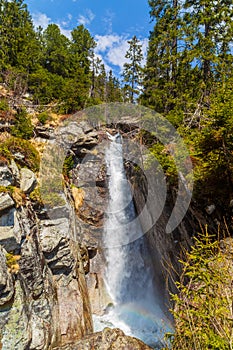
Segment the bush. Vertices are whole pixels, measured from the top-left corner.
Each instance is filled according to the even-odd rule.
[[[65,158],[63,166],[63,174],[65,177],[69,177],[69,172],[73,169],[74,165],[74,162],[73,157],[74,156],[70,155],[69,156]]]
[[[22,139],[14,137],[11,137],[8,139],[0,145],[0,157],[3,157],[9,161],[13,158],[16,159],[15,160],[17,164],[21,166],[25,166],[29,168],[33,171],[38,171],[39,169],[40,159],[38,151],[35,148],[29,141]],[[22,155],[22,159],[20,159],[14,158],[14,155],[14,154],[18,153]]]
[[[22,109],[16,114],[15,119],[15,124],[11,131],[11,134],[14,136],[22,138],[27,140],[31,138],[33,135],[33,125],[32,125],[30,116],[27,113],[25,109]]]
[[[9,109],[9,107],[7,99],[3,98],[4,99],[0,99],[0,111],[8,111]]]
[[[231,254],[228,254],[220,249],[220,243],[212,238],[207,231],[195,239],[195,244],[187,255],[186,261],[182,261],[183,271],[180,282],[177,283],[179,294],[173,294],[172,297],[175,303],[175,307],[172,311],[175,320],[176,330],[175,334],[170,335],[173,350],[188,350],[193,349],[200,350],[211,349],[216,350],[233,349],[233,328],[232,307],[233,303],[232,280],[233,267]],[[232,250],[233,242],[231,239],[230,244]]]
[[[48,112],[45,111],[41,113],[37,116],[39,122],[41,123],[39,124],[45,125],[47,121],[50,121],[51,119],[51,117]]]

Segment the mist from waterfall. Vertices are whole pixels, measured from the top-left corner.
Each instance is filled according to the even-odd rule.
[[[163,298],[160,294],[158,286],[153,286],[153,273],[150,258],[141,229],[140,223],[137,217],[134,205],[130,185],[125,174],[122,146],[122,139],[120,134],[111,137],[111,141],[105,155],[107,170],[109,193],[109,201],[106,216],[104,231],[104,241],[106,265],[105,281],[110,295],[113,301],[113,306],[108,309],[105,315],[95,319],[96,330],[103,329],[106,325],[108,326],[121,328],[126,334],[137,337],[156,349],[162,348],[162,339],[166,331],[170,330],[169,327],[169,322],[163,310]],[[134,237],[141,237],[135,241]]]

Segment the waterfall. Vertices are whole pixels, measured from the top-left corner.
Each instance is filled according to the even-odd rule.
[[[162,339],[165,332],[169,330],[169,321],[163,311],[162,305],[163,301],[158,289],[153,284],[153,273],[149,256],[143,235],[140,231],[141,227],[135,211],[130,185],[125,174],[122,146],[122,139],[120,134],[110,137],[111,141],[105,155],[107,170],[109,193],[109,201],[106,216],[104,231],[104,247],[106,262],[106,269],[105,278],[108,291],[113,301],[113,306],[102,316],[95,320],[97,330],[104,327],[104,325],[121,328],[126,334],[137,337],[156,349],[162,348]],[[135,240],[134,237],[142,237]]]

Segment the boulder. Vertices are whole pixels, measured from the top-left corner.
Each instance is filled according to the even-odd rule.
[[[15,218],[15,211],[16,209],[12,207],[13,208],[11,208],[7,210],[1,215],[0,216],[0,227],[3,226],[10,226],[10,227],[14,226]]]
[[[12,185],[14,183],[14,179],[12,173],[8,167],[9,166],[3,165],[5,166],[0,166],[0,186],[6,187]]]
[[[20,182],[20,173],[18,168],[14,160],[12,158],[11,163],[9,167],[11,171],[14,178],[14,181],[17,186]]]
[[[35,189],[37,182],[35,174],[29,169],[26,168],[22,168],[20,172],[20,188],[24,193],[28,193],[32,192]]]
[[[1,226],[0,229],[0,244],[7,252],[11,252],[17,249],[20,247],[19,242],[17,242],[13,226],[12,228],[7,226]]]
[[[153,349],[148,346],[138,339],[126,335],[119,329],[114,329],[106,328],[101,332],[95,333],[87,336],[81,340],[73,344],[69,344],[65,346],[59,347],[53,350],[93,350],[91,349],[100,350],[109,350],[113,349],[122,350],[148,350]]]
[[[0,193],[0,212],[1,212],[14,206],[14,202],[10,195],[7,193]]]

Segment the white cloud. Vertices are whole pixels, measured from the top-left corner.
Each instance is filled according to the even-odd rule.
[[[63,28],[59,23],[58,25],[60,29],[61,33],[70,39],[71,37],[71,30]]]
[[[95,17],[95,14],[89,9],[87,9],[85,15],[80,15],[77,20],[79,25],[83,25],[85,26],[91,23]]]
[[[127,51],[129,47],[128,41],[131,39],[127,36],[109,34],[111,35],[103,35],[105,36],[97,35],[96,34],[95,39],[97,46],[95,50],[97,54],[104,58],[105,64],[109,65],[109,66],[113,65],[117,67],[122,72],[124,64],[128,61],[125,57]],[[141,39],[142,49],[144,57],[142,64],[144,65],[146,60],[146,55],[148,44],[148,39],[146,38]]]
[[[104,51],[108,50],[108,49],[113,47],[114,44],[119,42],[120,38],[118,35],[103,35],[105,36],[100,35],[96,35],[95,38],[95,42],[96,40],[97,46],[96,51]]]
[[[121,36],[119,42],[110,49],[107,54],[107,58],[110,64],[112,64],[119,67],[122,72],[124,64],[125,63],[127,62],[127,59],[125,58],[126,50],[127,52],[129,46],[126,39],[122,37]]]
[[[35,28],[38,28],[40,25],[43,29],[47,28],[48,24],[52,23],[51,22],[51,18],[49,18],[45,13],[41,13],[40,12],[36,13],[33,13],[32,16],[33,21]]]
[[[106,73],[107,72],[108,72],[113,69],[108,65],[108,64],[103,56],[104,55],[98,54],[100,53],[95,53],[95,59],[99,58],[102,62],[104,65]]]
[[[144,59],[143,57],[143,63],[142,61],[143,67],[146,63],[146,60],[148,47],[149,39],[147,38],[143,38],[142,40],[141,38],[142,49],[143,55]]]
[[[48,25],[52,23],[50,18],[44,13],[38,13],[40,12],[32,14],[32,18],[35,28],[37,28],[40,26],[44,29],[46,29]],[[72,15],[68,14],[68,21],[63,21],[60,23],[56,23],[60,29],[61,33],[67,37],[70,38],[71,36],[71,30],[67,29],[68,24],[69,26],[69,22],[72,18]]]
[[[106,10],[106,14],[104,18],[102,20],[104,24],[105,30],[107,33],[111,33],[112,31],[112,26],[113,20],[115,16],[114,12],[110,11],[111,10]]]

